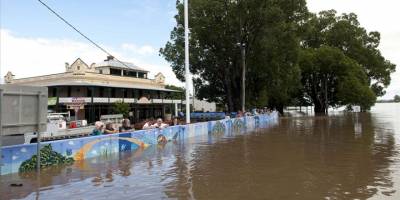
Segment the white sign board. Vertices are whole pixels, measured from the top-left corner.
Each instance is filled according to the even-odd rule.
[[[14,85],[0,85],[0,135],[9,135],[22,134],[30,132],[45,132],[47,127],[47,115],[48,93],[47,87],[38,87]]]
[[[353,113],[354,112],[361,112],[361,110],[360,106],[352,106]]]

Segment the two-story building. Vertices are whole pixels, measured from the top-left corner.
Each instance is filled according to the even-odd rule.
[[[149,71],[128,62],[121,62],[110,56],[102,62],[96,63],[89,65],[79,58],[71,64],[65,63],[65,72],[61,73],[25,78],[15,79],[12,73],[8,72],[5,77],[6,84],[13,84],[37,86],[44,86],[48,87],[49,109],[54,112],[70,112],[74,119],[86,119],[90,124],[100,119],[100,116],[114,113],[114,104],[119,101],[129,104],[130,110],[130,118],[134,121],[139,121],[147,118],[164,117],[167,113],[174,114],[182,107],[182,100],[184,94],[174,90],[165,89],[165,77],[160,72],[152,79],[148,78]],[[179,93],[182,99],[172,99],[172,93]]]

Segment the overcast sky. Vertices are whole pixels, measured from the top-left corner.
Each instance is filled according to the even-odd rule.
[[[130,61],[151,71],[151,76],[159,72],[165,73],[167,83],[179,85],[183,85],[176,78],[167,62],[158,55],[159,48],[163,46],[169,38],[169,34],[175,23],[173,17],[176,13],[175,6],[175,0],[120,0],[116,1],[100,0],[43,0],[46,2],[63,16],[94,40],[101,44],[122,60]],[[0,52],[1,78],[8,71],[12,71],[17,78],[63,72],[65,62],[71,63],[79,57],[89,64],[100,61],[105,59],[106,55],[85,40],[64,24],[35,0],[0,0]],[[384,56],[395,64],[400,65],[400,28],[398,20],[400,19],[400,2],[395,0],[307,0],[310,11],[316,12],[329,9],[334,9],[341,13],[353,12],[357,14],[362,26],[369,31],[379,31],[381,35],[381,44],[380,48]],[[396,94],[400,94],[400,70],[392,75],[392,84],[387,90],[387,95],[383,98],[390,99]]]

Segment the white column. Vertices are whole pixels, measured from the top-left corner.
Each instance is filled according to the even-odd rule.
[[[175,117],[179,116],[178,115],[178,107],[177,103],[174,103],[175,113]]]

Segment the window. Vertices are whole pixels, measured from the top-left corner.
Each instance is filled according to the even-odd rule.
[[[100,97],[104,97],[104,87],[100,87],[99,90],[99,95]]]
[[[124,94],[124,98],[127,98],[128,96],[128,89],[123,89]]]
[[[119,69],[110,69],[110,74],[112,75],[121,76],[121,70]]]
[[[135,89],[133,91],[133,97],[136,98],[140,98],[139,94],[139,90]]]
[[[89,87],[87,89],[87,97],[91,97],[93,93],[92,90],[95,88]]]
[[[69,85],[67,91],[67,96],[70,97],[71,97],[71,87]]]
[[[100,69],[99,72],[101,74],[104,72]]]
[[[116,97],[116,88],[111,88],[111,97],[114,98]]]
[[[140,78],[145,78],[145,74],[144,73],[140,73],[139,71],[138,76]]]
[[[52,97],[57,97],[57,88],[52,88]]]
[[[79,71],[80,70],[80,66],[77,66],[77,70]]]

